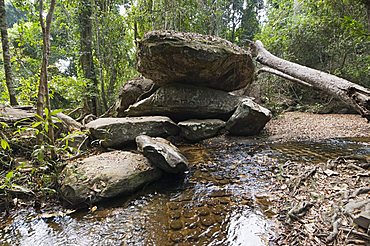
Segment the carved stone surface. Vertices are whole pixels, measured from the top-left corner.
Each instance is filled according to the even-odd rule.
[[[223,121],[218,119],[207,119],[203,120],[190,120],[179,122],[178,125],[181,129],[180,134],[183,137],[187,140],[194,142],[200,141],[209,138],[216,136],[225,126],[227,124]]]
[[[266,124],[272,117],[272,115],[270,111],[254,102],[249,98],[244,98],[234,113],[226,123],[226,128],[231,135],[244,136],[256,135],[263,129]]]
[[[253,78],[254,66],[250,53],[226,40],[217,37],[191,33],[182,33],[170,31],[153,31],[146,34],[143,39],[139,44],[138,55],[138,69],[146,78],[150,78],[157,84],[162,86],[171,83],[177,83],[192,84],[226,91],[230,91],[242,88],[251,83]]]
[[[148,159],[141,154],[137,154],[125,151],[113,151],[93,156],[67,164],[61,175],[60,182],[61,187],[60,190],[63,198],[71,204],[75,205],[82,203],[92,203],[97,202],[103,199],[113,197],[122,194],[126,194],[134,191],[145,183],[151,182],[159,178],[162,173],[159,169],[153,167]]]
[[[143,134],[155,137],[163,137],[174,136],[178,134],[179,130],[178,126],[173,121],[167,117],[157,116],[150,116],[146,117],[137,117],[115,118],[100,118],[87,124],[86,126],[94,138],[100,140],[103,147],[109,147],[122,148],[126,143],[134,142],[136,137]]]
[[[126,112],[128,116],[160,115],[167,116],[175,120],[199,119],[216,118],[225,120],[229,118],[236,108],[240,101],[240,98],[223,91],[207,88],[187,85],[175,84],[162,87],[149,97],[130,106]]]

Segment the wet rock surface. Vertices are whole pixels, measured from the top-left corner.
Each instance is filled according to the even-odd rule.
[[[190,120],[179,122],[178,125],[180,128],[180,135],[187,140],[192,142],[196,142],[213,137],[217,135],[222,131],[226,124],[224,121],[217,119],[206,119],[202,120],[192,119],[194,120]]]
[[[176,136],[179,132],[179,128],[172,120],[167,117],[157,116],[150,116],[146,117],[137,117],[115,118],[100,118],[87,124],[86,126],[89,130],[92,136],[96,139],[98,139],[103,147],[110,147],[123,148],[125,144],[132,143],[134,142],[136,137],[143,134],[155,137],[161,137]]]
[[[145,135],[141,135],[136,137],[136,141],[138,150],[151,161],[152,164],[162,170],[169,173],[179,173],[183,172],[188,169],[188,162],[185,156],[181,153],[179,149],[166,139],[160,138],[153,138]]]
[[[84,202],[88,204],[97,202],[103,199],[115,197],[120,194],[129,193],[134,191],[144,184],[151,182],[157,179],[162,175],[161,171],[153,167],[148,159],[142,155],[124,151],[113,151],[83,159],[79,161],[69,163],[62,172],[60,183],[61,187],[60,190],[63,198],[71,204],[76,205]]]
[[[252,61],[251,54],[247,51],[221,38],[192,33],[185,33],[166,31],[153,31],[146,34],[143,39],[139,44],[138,59],[138,70],[146,77],[151,79],[157,84],[162,86],[171,83],[177,83],[192,84],[203,87],[207,87],[226,91],[230,91],[242,88],[252,82],[254,70],[254,65]]]
[[[228,119],[235,110],[238,105],[240,100],[239,97],[235,96],[223,91],[187,85],[176,84],[159,88],[155,93],[148,98],[138,102],[131,106],[126,110],[127,116],[161,115],[167,116],[174,120],[203,119],[210,119],[214,118],[221,119]]]

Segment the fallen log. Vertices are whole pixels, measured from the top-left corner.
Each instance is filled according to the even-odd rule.
[[[312,87],[312,85],[301,80],[295,78],[277,70],[273,69],[269,67],[263,67],[259,69],[258,70],[257,75],[262,74],[260,73],[266,72],[280,77],[291,81],[294,82],[296,82],[303,85],[307,86]]]
[[[302,81],[309,84],[313,87],[323,91],[336,97],[353,108],[354,109],[370,122],[370,89],[364,87],[333,75],[285,60],[275,56],[265,49],[261,41],[257,41],[251,44],[252,55],[255,57],[258,62],[282,73],[287,75],[286,78],[293,77],[293,82]]]

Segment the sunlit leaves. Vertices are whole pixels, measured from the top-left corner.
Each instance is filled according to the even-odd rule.
[[[4,150],[8,150],[6,149],[10,150],[10,147],[8,142],[4,139],[0,139],[1,144],[1,148]]]

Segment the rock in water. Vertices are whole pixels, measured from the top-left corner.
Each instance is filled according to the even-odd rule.
[[[161,86],[171,83],[176,83],[193,84],[199,86],[212,88],[227,91],[237,90],[246,86],[252,82],[254,71],[251,53],[239,47],[226,40],[217,37],[191,33],[184,33],[169,31],[153,31],[146,34],[143,39],[139,44],[138,53],[138,70],[146,77],[151,79],[156,83]]]
[[[87,124],[86,126],[94,138],[100,140],[103,147],[109,147],[122,148],[124,144],[134,142],[136,137],[144,134],[156,137],[161,137],[176,136],[179,132],[179,128],[172,120],[167,117],[159,116],[149,116],[147,117],[137,117],[115,118],[100,118]]]
[[[266,124],[272,117],[272,115],[270,111],[254,102],[249,98],[244,98],[234,113],[226,123],[226,128],[231,135],[243,136],[247,136],[256,135],[263,129]]]
[[[90,157],[81,160],[67,164],[61,175],[60,186],[60,190],[63,198],[71,204],[75,205],[82,203],[94,203],[106,198],[114,197],[120,194],[129,193],[134,191],[145,183],[151,182],[159,178],[162,172],[158,169],[153,167],[148,159],[142,155],[124,151],[113,151]]]
[[[227,120],[233,113],[240,102],[240,98],[224,91],[195,86],[178,84],[174,84],[159,88],[156,92],[149,97],[138,102],[130,106],[126,112],[128,116],[161,115],[167,116],[175,120],[202,119],[217,118]]]
[[[225,126],[227,124],[223,121],[218,119],[211,119],[199,120],[193,119],[195,120],[190,120],[179,122],[178,125],[181,129],[180,134],[181,136],[190,141],[195,142],[199,141],[216,136]]]
[[[188,162],[186,158],[181,153],[177,147],[170,142],[165,139],[161,138],[152,138],[145,135],[141,135],[136,138],[136,141],[138,149],[141,152],[150,160],[153,165],[161,169],[166,172],[171,173],[180,173],[188,169]]]
[[[153,89],[157,88],[152,80],[144,78],[145,77],[140,77],[135,79],[134,79],[127,82],[125,84],[122,88],[119,94],[119,96],[116,107],[117,115],[119,117],[125,116],[124,111],[125,110],[131,105],[138,101],[140,99],[144,99],[146,94],[148,98],[151,94],[151,92],[154,92]]]

